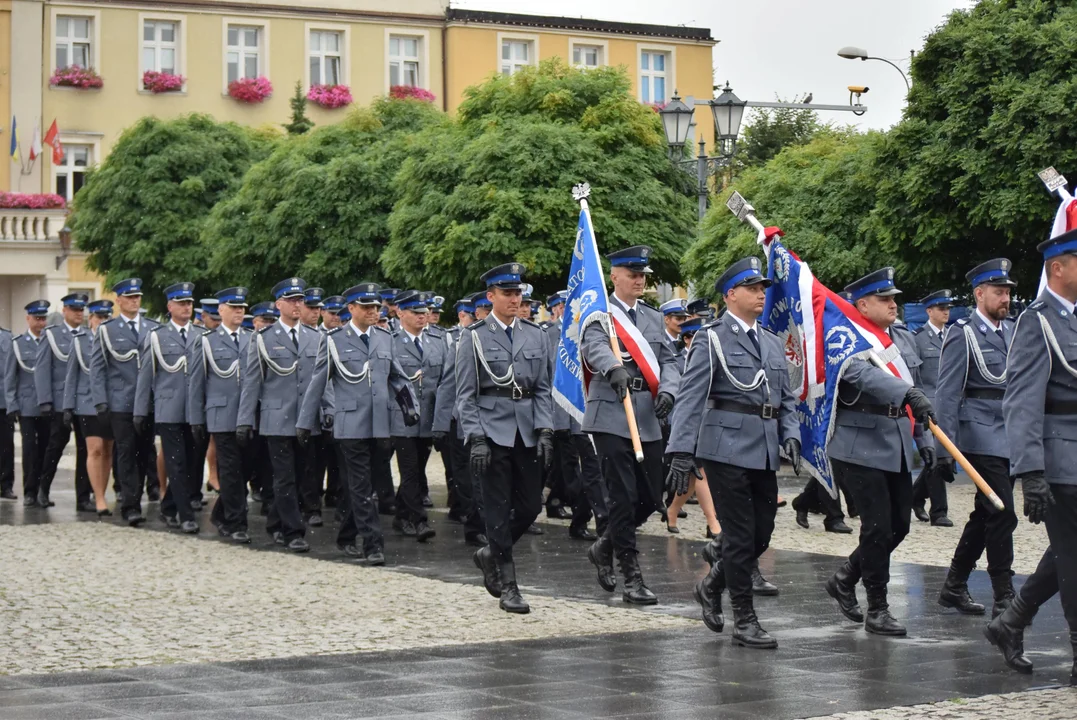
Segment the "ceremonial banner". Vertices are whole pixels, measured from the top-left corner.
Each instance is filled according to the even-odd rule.
[[[1049,239],[1053,238],[1071,230],[1077,229],[1077,200],[1067,190],[1064,185],[1056,190],[1062,198],[1056,214]],[[1037,296],[1043,293],[1046,287],[1046,269],[1042,270]]]

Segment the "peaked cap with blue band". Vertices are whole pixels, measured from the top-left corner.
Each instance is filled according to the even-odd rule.
[[[404,290],[395,296],[391,302],[401,310],[406,310],[418,313],[426,313],[429,309],[427,306],[427,294],[417,290]]]
[[[328,312],[335,314],[339,313],[343,310],[347,303],[346,298],[342,295],[333,295],[325,298],[323,304],[323,309]]]
[[[47,300],[36,300],[29,303],[25,306],[25,310],[28,315],[37,316],[47,315],[51,303]]]
[[[231,287],[218,291],[215,295],[218,305],[222,304],[239,307],[246,307],[248,304],[247,296],[249,291],[244,287]]]
[[[689,315],[696,315],[707,318],[713,318],[714,312],[708,301],[704,298],[698,298],[687,303],[685,309]]]
[[[275,299],[293,298],[297,297],[301,298],[305,298],[306,282],[301,278],[297,277],[293,277],[281,281],[273,287],[272,292]]]
[[[867,275],[860,279],[846,286],[844,290],[850,294],[850,302],[854,303],[861,298],[871,295],[877,295],[883,297],[888,297],[901,294],[901,290],[894,286],[894,267],[884,267]]]
[[[496,287],[507,290],[523,290],[526,284],[521,281],[528,269],[522,264],[513,262],[494,267],[482,275],[480,279],[485,283],[487,288]]]
[[[399,289],[386,287],[388,288],[380,288],[379,293],[380,299],[386,302],[391,304],[393,299],[400,291]]]
[[[441,312],[445,301],[445,297],[431,293],[431,296],[428,302],[428,306],[435,312]]]
[[[384,297],[384,291],[377,283],[369,282],[365,282],[354,286],[344,292],[345,299],[348,304],[371,305],[380,305]],[[387,298],[390,302],[393,298]]]
[[[114,304],[111,300],[100,299],[89,303],[86,308],[91,314],[111,316],[113,310]]]
[[[167,300],[180,302],[187,301],[193,302],[193,298],[194,284],[189,282],[179,282],[165,288],[165,293]]]
[[[605,255],[610,261],[612,267],[624,267],[632,271],[649,274],[653,272],[649,265],[652,250],[649,246],[643,245],[637,245]]]
[[[202,313],[219,320],[219,301],[215,298],[203,298],[199,300],[200,305],[199,309]]]
[[[1043,254],[1045,260],[1064,254],[1077,254],[1077,228],[1075,228],[1052,238],[1037,245],[1037,250]]]
[[[567,302],[568,290],[562,290],[548,297],[546,303],[547,309],[551,309],[557,305]]]
[[[455,303],[454,307],[457,312],[465,312],[470,314],[474,314],[474,304],[472,296],[470,295],[460,299]]]
[[[272,302],[266,301],[267,302],[256,303],[251,309],[251,313],[252,317],[277,317],[277,312]]]
[[[474,306],[476,309],[481,308],[492,308],[492,302],[487,297],[485,292],[479,292],[474,295]]]
[[[310,307],[321,307],[323,303],[323,298],[325,294],[325,289],[318,287],[313,287],[311,288],[306,288],[304,295],[304,304]]]
[[[952,293],[949,289],[943,289],[929,294],[919,301],[926,308],[944,306],[948,309],[952,306],[953,302]]]
[[[982,284],[1011,287],[1016,287],[1017,283],[1010,278],[1009,272],[1013,267],[1011,261],[1005,258],[994,258],[975,267],[966,274],[966,278],[974,288]]]
[[[88,295],[80,293],[72,293],[62,297],[61,302],[64,307],[69,307],[75,310],[84,310],[89,299]]]
[[[729,267],[718,279],[715,284],[715,289],[724,296],[733,288],[743,285],[751,285],[763,283],[765,287],[770,287],[771,281],[761,273],[762,263],[758,257],[748,257],[738,261]]]
[[[700,331],[704,323],[704,318],[695,317],[697,318],[692,318],[682,323],[680,327],[680,332],[681,336],[690,335]]]
[[[661,304],[659,308],[663,315],[667,316],[671,315],[676,316],[686,316],[689,314],[686,308],[684,299],[679,298],[675,298]]]
[[[138,278],[129,278],[120,281],[112,287],[112,292],[118,296],[140,296],[143,294],[142,289],[142,280]]]

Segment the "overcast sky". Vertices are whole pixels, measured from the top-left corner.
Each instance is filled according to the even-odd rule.
[[[816,103],[848,105],[850,84],[871,87],[863,99],[870,111],[860,119],[848,113],[821,113],[822,118],[842,124],[853,123],[860,127],[886,129],[901,119],[906,85],[896,70],[882,62],[840,59],[835,52],[848,44],[866,49],[870,55],[891,59],[907,72],[910,50],[920,50],[925,36],[940,24],[952,10],[973,6],[971,0],[717,0],[669,2],[646,0],[452,0],[452,7],[660,24],[708,27],[719,43],[714,50],[715,79],[722,84],[728,79],[737,95],[744,100],[773,100],[776,93],[785,100],[810,91]]]

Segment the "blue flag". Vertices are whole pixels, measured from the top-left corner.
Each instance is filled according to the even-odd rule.
[[[608,300],[603,272],[589,211],[585,199],[581,204],[581,209],[569,277],[567,281],[568,296],[566,300],[553,381],[553,398],[576,422],[582,422],[585,410],[586,390],[590,375],[582,360],[580,349],[584,329],[593,322],[608,318]]]

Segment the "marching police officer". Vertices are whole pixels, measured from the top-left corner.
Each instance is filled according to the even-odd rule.
[[[14,491],[14,421],[8,414],[6,403],[6,393],[0,393],[4,398],[4,407],[0,407],[0,500],[17,500]],[[13,351],[12,345],[13,341],[11,332],[4,328],[0,328],[0,368],[5,368],[8,361]]]
[[[677,405],[672,415],[671,439],[667,451],[672,454],[669,482],[671,492],[680,495],[687,493],[690,475],[695,472],[697,457],[701,459],[723,530],[722,549],[707,577],[696,586],[695,597],[702,606],[705,624],[717,633],[724,629],[720,594],[728,585],[735,618],[734,641],[746,647],[773,648],[778,644],[759,624],[753,605],[753,573],[759,556],[769,547],[777,506],[777,479],[780,448],[788,455],[798,473],[800,461],[800,425],[795,413],[796,399],[790,386],[782,341],[758,324],[770,281],[762,275],[760,258],[750,257],[733,264],[718,279],[715,287],[724,297],[727,310],[721,320],[703,327],[704,332],[694,341],[679,388]]]
[[[326,507],[337,507],[338,500],[345,491],[342,486],[337,453],[332,442],[331,434],[326,433],[323,437],[325,448],[323,458],[326,465],[326,480],[324,498],[323,502]],[[346,298],[341,295],[335,295],[324,298],[321,316],[322,322],[320,329],[326,333],[343,325],[341,314],[346,306]]]
[[[302,516],[310,527],[319,527],[323,525],[321,510],[324,480],[328,463],[327,456],[332,453],[329,436],[328,428],[323,428],[323,432],[312,438],[301,454],[303,473],[299,489],[299,503]],[[318,325],[324,303],[325,290],[319,287],[307,287],[304,293],[304,300],[300,308],[300,321],[306,328],[318,332],[323,332]]]
[[[155,434],[160,435],[169,485],[161,502],[161,513],[169,527],[178,528],[184,533],[195,534],[199,531],[192,505],[194,462],[200,454],[189,423],[187,406],[189,373],[188,350],[201,333],[190,321],[193,311],[193,283],[181,282],[165,288],[169,321],[150,330],[140,349],[141,356],[133,409],[133,428],[138,435]]]
[[[145,519],[141,512],[142,478],[139,469],[139,460],[146,452],[146,445],[152,445],[152,434],[148,439],[140,438],[134,427],[133,414],[141,345],[157,323],[141,315],[142,280],[130,277],[114,285],[112,291],[117,297],[118,316],[102,324],[92,345],[91,376],[91,394],[99,419],[111,428],[115,446],[115,469],[122,495],[121,516],[131,527],[141,525]]]
[[[480,291],[473,295],[474,316],[476,323],[484,320],[490,313],[492,309],[492,303],[485,292]]]
[[[982,615],[985,607],[974,601],[968,592],[967,579],[985,549],[994,597],[993,616],[998,616],[1015,596],[1012,582],[1013,532],[1018,522],[1014,509],[1013,490],[1002,402],[1006,387],[1006,363],[1014,327],[1008,319],[1011,289],[1017,285],[1009,276],[1010,260],[998,258],[974,267],[966,276],[973,288],[976,308],[969,318],[960,320],[947,334],[941,353],[935,402],[939,425],[1004,502],[1005,510],[997,511],[980,492],[954,553],[948,575],[938,600],[943,607],[952,607],[966,614]],[[943,448],[940,452],[940,465],[947,466],[948,477],[952,479],[952,459]]]
[[[199,335],[189,347],[188,421],[196,443],[206,444],[207,433],[212,435],[216,449],[220,494],[210,517],[222,536],[242,545],[251,542],[248,534],[244,452],[239,446],[236,433],[242,375],[246,365],[251,334],[240,326],[247,304],[247,288],[232,287],[217,292],[216,296],[220,325]]]
[[[928,321],[913,333],[922,362],[920,373],[923,391],[934,403],[939,371],[939,361],[952,305],[952,294],[950,290],[944,289],[929,294],[920,301],[926,310]],[[954,480],[952,469],[946,463],[940,463],[930,470],[924,468],[913,483],[913,511],[918,520],[942,527],[951,527],[953,523],[947,516],[948,510],[946,484]],[[926,513],[924,505],[929,496],[931,500],[931,514]]]
[[[896,325],[897,307],[894,297],[902,292],[894,286],[894,270],[888,267],[874,272],[845,287],[857,311],[890,336],[912,378],[913,385],[862,358],[850,359],[838,388],[835,406],[834,430],[826,449],[836,478],[853,498],[862,518],[859,545],[826,585],[827,592],[838,602],[841,613],[854,622],[864,622],[867,632],[890,636],[904,636],[907,630],[888,612],[887,591],[891,553],[909,532],[912,499],[911,482],[914,437],[926,467],[935,465],[935,446],[923,429],[928,419],[934,419],[934,408],[919,386],[919,361],[912,333]],[[862,578],[868,595],[868,612],[865,618],[856,600],[855,585]],[[908,405],[916,419],[915,434],[904,406]]]
[[[1006,389],[1002,404],[1011,474],[1021,480],[1025,516],[1033,523],[1045,522],[1050,545],[1033,573],[1007,608],[984,629],[988,639],[1001,650],[1007,665],[1020,672],[1031,673],[1034,666],[1023,654],[1023,633],[1042,604],[1059,592],[1075,656],[1069,684],[1077,684],[1077,456],[1073,440],[1077,438],[1077,377],[1073,349],[1077,344],[1077,321],[1074,317],[1077,287],[1077,230],[1070,230],[1040,244],[1037,249],[1044,254],[1047,286],[1018,319],[1012,338],[1006,370]]]
[[[22,442],[22,467],[24,500],[24,507],[39,507],[40,480],[50,433],[50,419],[42,414],[35,386],[34,367],[43,337],[50,303],[46,300],[37,300],[25,305],[27,331],[13,338],[11,351],[5,359],[5,404],[9,420],[18,420]]]
[[[588,558],[598,570],[599,585],[611,593],[616,588],[612,560],[615,552],[625,581],[622,599],[632,604],[654,605],[658,600],[644,583],[637,556],[635,528],[662,507],[663,476],[662,471],[663,448],[660,421],[672,412],[679,376],[676,358],[666,342],[662,314],[640,301],[646,287],[651,247],[635,246],[609,254],[611,265],[610,278],[614,289],[608,300],[611,313],[619,309],[628,332],[637,331],[639,351],[613,353],[609,331],[597,322],[584,329],[580,355],[594,373],[588,389],[583,431],[591,434],[603,472],[609,499],[609,525],[606,532],[588,551]],[[643,463],[636,462],[622,399],[630,392],[644,457]]]
[[[518,590],[512,546],[522,537],[540,512],[543,468],[549,466],[553,453],[553,423],[548,340],[536,323],[518,317],[525,266],[519,263],[509,263],[490,269],[482,276],[492,308],[491,314],[462,333],[456,357],[457,409],[463,434],[467,437],[473,478],[478,478],[485,507],[488,546],[477,551],[472,559],[483,574],[485,588],[492,596],[500,598],[499,607],[509,613],[528,613],[530,608]]]
[[[671,350],[678,358],[682,370],[684,366],[686,353],[679,342],[680,336],[680,325],[690,316],[685,307],[685,301],[680,298],[674,298],[660,305],[659,309],[662,313],[665,330],[665,339]]]
[[[397,307],[393,304],[393,300],[400,290],[396,288],[381,288],[380,293],[382,307],[385,311],[388,318],[388,328],[390,332],[396,332],[399,328],[399,324],[397,316]]]
[[[217,298],[204,298],[200,300],[202,325],[206,329],[211,331],[217,329],[221,323],[221,317],[218,310],[219,304]]]
[[[346,305],[346,300],[344,296],[340,295],[335,295],[324,298],[321,313],[321,328],[327,332],[343,325],[340,315]]]

